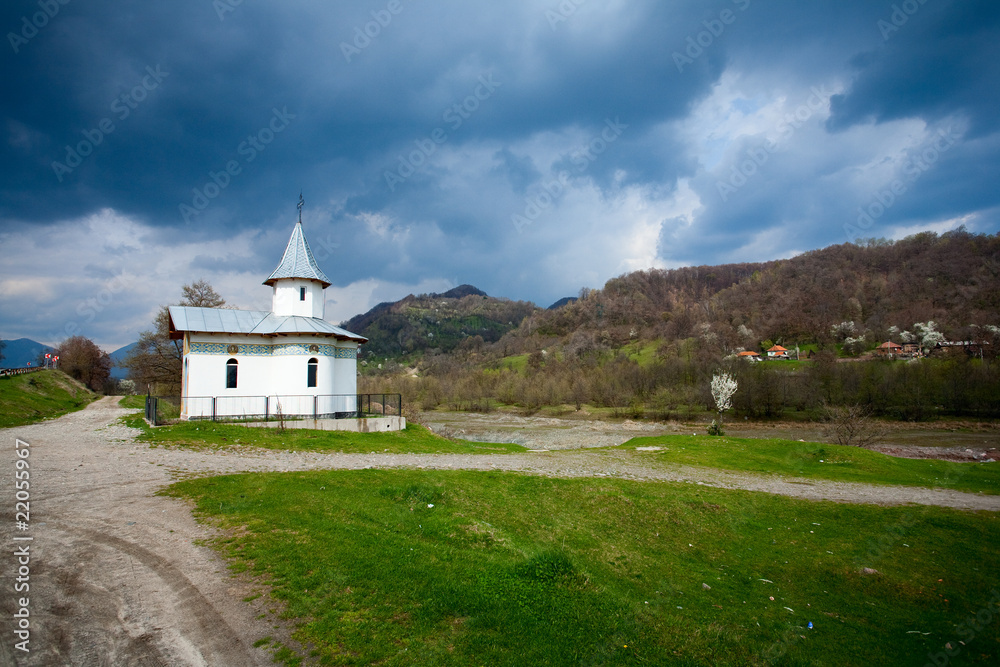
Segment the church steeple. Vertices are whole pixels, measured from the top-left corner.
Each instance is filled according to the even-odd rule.
[[[265,285],[274,285],[275,281],[288,278],[297,278],[321,282],[324,289],[332,283],[319,267],[304,234],[301,217],[301,213],[304,202],[300,193],[300,199],[298,204],[299,218],[294,228],[279,265],[264,282]]]
[[[277,315],[292,315],[323,318],[324,314],[325,299],[324,290],[332,283],[319,267],[304,235],[301,214],[304,201],[301,194],[298,206],[299,218],[295,225],[279,265],[263,283],[273,287],[272,311]]]

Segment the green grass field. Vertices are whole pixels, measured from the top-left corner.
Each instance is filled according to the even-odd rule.
[[[149,427],[140,413],[124,417],[125,424],[144,431],[137,439],[155,446],[209,449],[240,445],[281,450],[356,453],[428,453],[497,454],[526,451],[521,445],[502,443],[476,443],[445,438],[418,424],[408,424],[404,431],[391,432],[359,433],[288,428],[283,432],[275,428],[256,427],[207,421],[184,421],[154,428]],[[124,407],[136,407],[124,400],[119,403]]]
[[[529,354],[523,354],[506,357],[501,360],[500,367],[512,370],[522,374],[526,371]]]
[[[97,394],[91,391],[59,370],[44,370],[22,375],[0,378],[0,428],[6,428],[34,423],[44,419],[56,417],[81,409],[97,398]]]
[[[140,410],[144,410],[145,404],[145,395],[131,395],[129,396],[123,396],[118,402],[118,406],[125,408],[130,408]]]
[[[611,450],[630,451],[644,464],[682,464],[738,471],[874,484],[885,484],[945,488],[961,491],[1000,494],[1000,463],[957,463],[931,459],[910,459],[898,458],[856,447],[775,439],[716,437],[705,435],[672,435],[635,438]],[[662,447],[660,451],[637,451],[636,447]]]
[[[997,664],[1000,659],[1000,516],[924,507],[891,508],[802,501],[764,494],[622,480],[556,479],[507,473],[366,470],[225,476],[179,482],[165,493],[195,500],[198,515],[230,531],[218,543],[236,571],[256,574],[276,602],[271,606],[297,624],[297,637],[323,665],[857,665]],[[292,651],[261,638],[287,664],[299,663]]]
[[[647,368],[651,366],[657,359],[657,352],[663,340],[658,339],[656,340],[629,344],[624,346],[622,350],[631,360],[637,363],[640,367]]]

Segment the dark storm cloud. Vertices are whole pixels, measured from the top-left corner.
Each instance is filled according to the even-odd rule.
[[[971,136],[995,132],[1000,125],[996,111],[1000,103],[1000,44],[997,39],[1000,22],[1000,4],[986,0],[974,0],[967,2],[942,2],[910,0],[893,6],[883,12],[877,25],[882,42],[872,49],[857,54],[850,62],[853,78],[850,88],[845,94],[834,98],[830,127],[835,130],[870,121],[881,122],[916,116],[934,120],[960,112],[969,118]]]
[[[210,206],[223,205],[233,220],[287,194],[260,186],[293,167],[292,181],[322,182],[323,173],[312,173],[332,159],[347,159],[342,168],[393,155],[437,127],[454,128],[441,117],[471,94],[478,76],[489,71],[505,88],[452,135],[455,143],[494,138],[503,141],[572,123],[599,125],[605,117],[629,108],[633,123],[681,114],[688,92],[702,85],[696,76],[670,81],[668,41],[659,38],[673,21],[661,11],[643,28],[629,26],[613,41],[596,34],[574,39],[571,23],[551,31],[539,5],[511,13],[458,4],[430,7],[404,2],[400,13],[348,64],[341,48],[382,9],[376,2],[364,10],[332,9],[325,3],[293,3],[286,8],[243,4],[220,20],[208,1],[154,4],[131,2],[69,4],[18,53],[5,52],[4,112],[10,137],[4,144],[4,216],[38,221],[81,214],[108,205],[158,224],[177,225],[179,203],[190,202],[234,160],[234,174]],[[251,138],[266,132],[275,108],[293,117],[282,134],[261,149]],[[32,3],[16,3],[5,11],[6,26],[37,7]]]

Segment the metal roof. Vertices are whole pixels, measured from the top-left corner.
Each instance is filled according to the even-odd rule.
[[[278,316],[266,311],[251,311],[216,308],[169,306],[171,333],[191,332],[269,335],[290,334],[311,334],[330,335],[363,343],[368,339],[318,318],[295,316]]]
[[[263,284],[271,286],[276,280],[288,278],[295,278],[315,280],[321,283],[324,289],[332,284],[331,282],[319,267],[304,235],[301,220],[296,223],[281,260],[278,266]]]

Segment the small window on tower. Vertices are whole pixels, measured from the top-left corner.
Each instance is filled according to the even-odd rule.
[[[304,287],[300,287],[300,301],[305,301],[306,293],[306,288]]]

